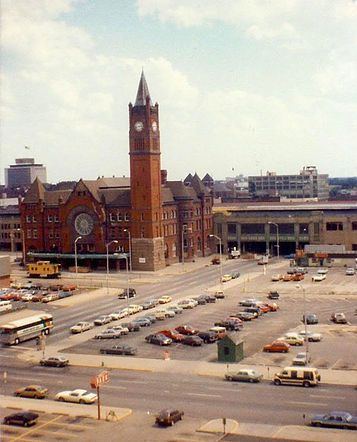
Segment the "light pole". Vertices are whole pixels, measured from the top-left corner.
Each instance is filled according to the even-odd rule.
[[[129,255],[130,263],[129,261],[130,268],[130,272],[132,272],[132,261],[131,244],[131,234],[129,230],[128,229],[124,229],[123,231],[128,233],[129,249]]]
[[[75,256],[75,270],[76,282],[78,279],[78,272],[77,255],[77,243],[81,238],[82,240],[82,236],[78,236],[75,240],[74,242]]]
[[[297,289],[301,289],[303,293],[303,315],[304,323],[305,341],[306,357],[307,363],[309,360],[309,342],[307,334],[307,329],[306,306],[306,293],[305,289],[302,285],[298,284],[296,286]]]
[[[219,248],[220,266],[220,283],[222,286],[223,280],[222,282],[223,275],[222,258],[222,242],[221,238],[216,235],[212,234],[208,235],[212,238],[214,237],[215,238],[219,241]]]
[[[114,243],[117,244],[118,242],[117,240],[113,240],[106,244],[106,280],[107,292],[107,296],[109,293],[109,246]]]
[[[279,240],[279,225],[276,223],[272,222],[268,222],[268,224],[273,225],[276,227],[276,240],[277,256],[278,260],[280,256],[280,254],[279,247],[280,249]]]
[[[127,307],[129,304],[129,270],[128,261],[128,257],[129,256],[125,255],[126,268],[127,280],[127,292],[126,296],[127,302]]]

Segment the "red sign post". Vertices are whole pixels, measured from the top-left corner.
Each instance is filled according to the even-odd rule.
[[[91,387],[96,389],[97,393],[97,397],[98,415],[98,419],[99,421],[101,416],[100,413],[100,386],[101,384],[109,382],[109,373],[108,371],[104,371],[99,374],[91,378],[90,383]]]

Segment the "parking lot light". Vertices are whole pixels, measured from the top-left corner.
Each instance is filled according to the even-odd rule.
[[[307,334],[307,330],[306,313],[306,293],[305,289],[302,285],[298,284],[296,285],[296,289],[301,290],[302,290],[303,294],[303,315],[304,323],[305,339],[306,357],[307,363],[309,360],[309,342]]]
[[[114,243],[114,244],[118,244],[118,242],[117,240],[113,240],[106,244],[106,278],[107,292],[107,296],[109,293],[109,246]]]
[[[222,279],[223,275],[222,258],[222,241],[220,237],[216,235],[212,234],[210,234],[209,237],[217,239],[219,242],[219,248],[220,266],[220,284],[222,289],[222,283],[223,283]]]

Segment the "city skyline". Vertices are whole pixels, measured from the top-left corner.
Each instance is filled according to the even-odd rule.
[[[258,175],[269,170],[280,174],[297,173],[304,165],[317,165],[319,172],[335,176],[355,176],[357,160],[357,125],[355,121],[357,110],[357,63],[354,51],[357,41],[357,3],[352,1],[276,2],[271,10],[269,2],[208,1],[203,9],[200,1],[148,0],[135,2],[47,0],[2,2],[2,134],[0,168],[0,183],[4,182],[3,172],[16,158],[33,157],[47,167],[49,181],[94,179],[98,176],[129,176],[127,104],[135,99],[134,93],[143,67],[152,99],[160,105],[161,125],[162,167],[168,170],[168,179],[182,179],[190,172],[197,172],[201,177],[207,172],[217,180],[233,174]]]

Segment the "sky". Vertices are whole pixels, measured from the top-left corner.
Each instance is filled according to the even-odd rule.
[[[280,174],[298,173],[304,166],[312,165],[331,176],[357,176],[357,0],[36,0],[1,0],[1,116],[0,183],[4,183],[4,168],[14,163],[15,158],[32,157],[47,167],[48,183],[64,180],[95,179],[99,176],[129,176],[128,135],[128,103],[134,102],[142,68],[145,73],[152,100],[160,105],[161,167],[168,170],[168,180],[184,179],[188,173],[209,174],[215,179],[241,174],[254,175],[274,171]]]

